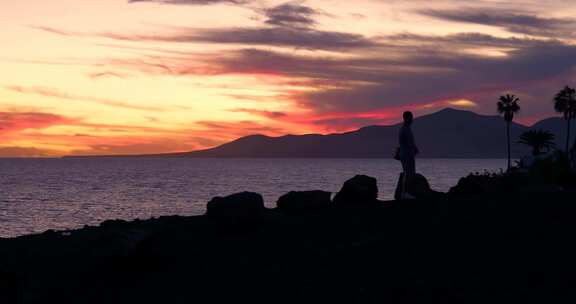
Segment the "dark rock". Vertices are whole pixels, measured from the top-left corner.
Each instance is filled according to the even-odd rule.
[[[9,273],[0,271],[0,303],[17,303],[18,293],[18,289],[19,285],[17,275],[13,273]]]
[[[58,236],[58,234],[55,230],[51,229],[47,230],[42,234],[46,237],[53,237]]]
[[[258,215],[265,210],[263,198],[260,194],[251,192],[241,192],[225,197],[215,197],[207,203],[207,215],[210,216],[241,217]]]
[[[407,193],[418,199],[425,199],[434,198],[443,194],[436,191],[431,188],[427,179],[423,175],[416,173],[408,180],[406,182]],[[399,176],[396,189],[393,197],[397,200],[400,200],[401,198],[403,183],[404,173],[401,173]]]
[[[571,172],[567,174],[566,174],[560,178],[559,179],[559,183],[565,190],[572,191],[572,192],[576,191],[576,173],[572,172]]]
[[[147,238],[149,234],[148,232],[127,227],[125,227],[114,230],[103,228],[97,238],[93,240],[95,246],[90,250],[90,255],[100,257],[125,256],[129,256],[135,250],[139,243]]]
[[[377,181],[375,178],[363,175],[357,175],[351,179],[347,180],[344,184],[342,188],[336,195],[333,200],[335,204],[339,205],[346,204],[360,204],[373,203],[377,202],[378,192]]]
[[[496,180],[500,178],[489,174],[471,174],[465,177],[460,178],[456,186],[450,188],[449,193],[451,195],[462,196],[483,195],[491,192],[491,190],[497,182]]]
[[[299,192],[293,191],[280,197],[277,203],[277,209],[283,213],[292,214],[298,214],[321,210],[329,207],[330,205],[331,193],[325,191],[317,190],[315,191],[305,191]]]
[[[128,225],[128,222],[124,220],[117,219],[115,220],[107,220],[101,223],[100,226],[102,228],[110,230],[115,230],[123,228]]]

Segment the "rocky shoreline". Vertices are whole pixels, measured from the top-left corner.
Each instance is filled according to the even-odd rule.
[[[279,199],[275,209],[266,209],[259,194],[247,192],[210,200],[207,215],[191,217],[174,216],[132,221],[113,220],[104,222],[99,226],[70,231],[50,231],[40,234],[0,240],[0,303],[159,303],[195,302],[200,303],[363,303],[442,301],[448,303],[533,300],[537,298],[547,302],[573,302],[576,298],[576,247],[572,240],[576,232],[576,193],[566,187],[562,190],[547,186],[526,188],[489,188],[465,178],[447,194],[434,192],[421,180],[419,200],[378,202],[376,180],[366,176],[355,176],[333,197],[325,191],[292,192]]]

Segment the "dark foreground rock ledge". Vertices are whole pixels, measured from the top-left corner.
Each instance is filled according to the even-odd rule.
[[[534,193],[512,193],[496,195],[448,196],[439,199],[359,204],[356,208],[312,204],[315,212],[304,212],[302,208],[284,210],[264,209],[256,202],[257,215],[239,216],[164,217],[145,221],[108,221],[99,226],[68,232],[48,232],[38,235],[0,240],[0,303],[411,303],[416,302],[471,303],[537,301],[551,303],[576,301],[576,206],[574,193],[541,191]],[[249,193],[245,198],[260,200]],[[325,195],[317,193],[318,197],[325,201]]]

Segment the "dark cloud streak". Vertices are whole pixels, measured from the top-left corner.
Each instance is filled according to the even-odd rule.
[[[228,44],[239,44],[256,45],[279,46],[309,49],[323,49],[328,50],[362,48],[372,47],[376,45],[373,41],[361,35],[348,33],[307,29],[298,29],[277,27],[271,28],[249,28],[227,29],[218,29],[199,31],[189,37],[188,41]]]
[[[314,17],[319,14],[315,9],[295,2],[289,2],[280,5],[265,9],[263,12],[267,19],[265,23],[269,25],[283,27],[305,28],[313,26],[316,24]]]
[[[558,37],[569,38],[575,36],[576,19],[558,18],[546,18],[521,12],[502,11],[491,9],[461,9],[457,10],[419,10],[420,14],[439,19],[448,21],[470,23],[501,27],[513,33],[545,37]]]
[[[203,66],[198,66],[198,62],[186,56],[164,56],[161,69],[155,61],[124,62],[126,68],[136,68],[142,71],[149,69],[155,73],[178,75],[274,75],[278,79],[317,89],[313,91],[301,91],[295,90],[285,93],[299,106],[313,110],[317,113],[360,113],[409,105],[440,104],[444,101],[477,98],[484,100],[511,89],[522,91],[535,85],[546,86],[556,85],[555,79],[569,79],[573,77],[576,66],[576,46],[553,39],[517,38],[496,37],[479,33],[462,33],[444,36],[431,36],[408,34],[381,37],[368,48],[355,48],[353,56],[334,56],[275,51],[258,48],[247,48],[203,56]],[[500,56],[482,55],[483,48],[499,50]],[[480,103],[479,111],[491,110],[488,104]]]
[[[474,47],[517,48],[543,46],[548,46],[552,44],[560,45],[563,44],[561,41],[553,39],[518,38],[516,37],[497,37],[487,34],[472,32],[462,32],[464,33],[459,33],[441,36],[431,36],[407,33],[390,36],[380,37],[380,39],[393,43],[397,42],[403,44],[407,43],[414,44],[421,44],[429,43],[434,45],[447,44],[451,47],[459,46]]]
[[[232,112],[240,112],[265,117],[271,119],[277,119],[286,117],[288,115],[284,112],[278,111],[270,111],[254,109],[240,108],[229,110]]]
[[[343,50],[359,48],[367,48],[377,46],[377,43],[368,38],[358,34],[301,28],[279,27],[251,27],[212,29],[182,28],[173,34],[133,34],[99,33],[92,34],[78,33],[45,27],[32,27],[38,30],[64,36],[91,37],[101,37],[115,40],[135,42],[161,42],[184,43],[205,43],[251,45],[276,46],[306,49]]]

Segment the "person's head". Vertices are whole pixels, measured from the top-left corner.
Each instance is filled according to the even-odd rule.
[[[412,112],[408,111],[407,111],[403,113],[403,118],[405,126],[406,125],[411,125],[413,120],[413,116]]]

